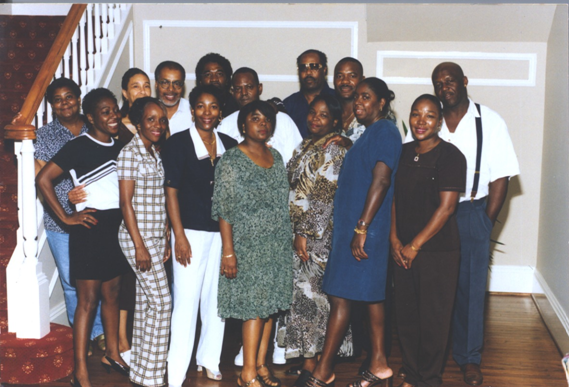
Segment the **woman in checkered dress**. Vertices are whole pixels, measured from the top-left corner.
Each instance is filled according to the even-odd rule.
[[[166,363],[171,312],[171,298],[164,263],[170,255],[169,237],[163,185],[164,181],[164,172],[160,156],[154,147],[169,126],[165,110],[157,99],[150,97],[144,97],[134,101],[129,113],[130,120],[138,129],[132,140],[123,149],[118,158],[117,170],[119,179],[120,203],[124,219],[119,230],[119,243],[137,278],[136,289],[136,299],[130,367],[130,379],[133,383],[144,386],[161,386],[165,384]]]

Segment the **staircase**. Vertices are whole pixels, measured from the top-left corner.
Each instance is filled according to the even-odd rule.
[[[46,88],[53,79],[63,76],[73,79],[80,87],[83,95],[93,88],[108,87],[113,71],[126,71],[111,64],[121,53],[129,33],[132,39],[132,7],[124,4],[77,4],[72,6],[67,16],[0,16],[0,383],[19,384],[31,384],[46,383],[63,378],[73,372],[73,352],[71,328],[50,322],[50,297],[58,278],[57,270],[47,278],[42,268],[42,262],[53,261],[46,242],[42,219],[43,209],[36,196],[33,151],[34,130],[51,120],[51,107],[44,98]],[[17,111],[23,114],[16,123],[10,123]]]

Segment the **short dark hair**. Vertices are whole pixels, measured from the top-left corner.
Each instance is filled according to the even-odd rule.
[[[153,103],[160,107],[160,108],[164,110],[163,106],[157,98],[146,96],[148,97],[141,97],[134,101],[129,112],[129,118],[132,124],[136,126],[141,123],[143,115],[144,115],[144,111],[148,105]]]
[[[199,97],[203,94],[209,94],[214,96],[217,100],[220,106],[221,111],[224,104],[224,101],[222,91],[213,85],[198,85],[192,89],[189,95],[189,99],[190,103],[192,109],[194,109],[196,103]]]
[[[327,59],[326,55],[322,52],[318,50],[314,49],[309,49],[300,54],[297,58],[297,65],[298,67],[301,63],[301,59],[304,55],[309,54],[317,54],[319,57],[320,62],[325,68],[327,65]]]
[[[335,132],[341,132],[343,124],[342,117],[342,108],[337,98],[332,95],[326,94],[320,94],[315,97],[311,103],[309,109],[314,106],[317,102],[322,101],[325,103],[330,113],[333,120],[337,120],[337,125],[333,128]]]
[[[363,66],[361,62],[357,59],[352,57],[345,57],[340,60],[339,60],[335,66],[335,68],[341,64],[341,63],[350,62],[355,63],[359,68],[361,72],[361,76],[363,73]]]
[[[226,74],[227,79],[231,80],[233,72],[230,61],[221,55],[217,53],[209,53],[201,57],[196,66],[195,70],[196,80],[197,84],[201,84],[200,79],[205,67],[209,63],[216,63],[220,65],[223,69]]]
[[[121,86],[122,90],[127,91],[128,89],[128,85],[132,77],[139,74],[143,75],[148,79],[148,75],[142,70],[138,68],[134,67],[129,69],[123,74],[121,82]],[[124,118],[128,115],[129,111],[129,105],[127,99],[122,95],[122,100],[123,104],[121,108],[121,114]]]
[[[259,85],[259,78],[257,73],[254,69],[247,67],[241,67],[234,72],[232,78],[232,82],[233,84],[233,79],[239,74],[251,74],[253,77],[255,82]]]
[[[251,102],[240,109],[238,116],[238,127],[240,134],[244,133],[243,129],[246,119],[249,114],[253,112],[258,111],[262,114],[273,124],[272,136],[275,130],[276,120],[276,115],[275,111],[271,105],[267,102],[262,100],[257,100]]]
[[[52,82],[47,88],[46,93],[46,97],[49,103],[53,104],[54,95],[56,90],[65,87],[69,88],[73,95],[78,99],[81,95],[81,90],[76,82],[68,78],[64,77],[60,77]]]
[[[186,72],[183,66],[176,62],[174,61],[168,60],[160,63],[156,68],[154,74],[156,83],[157,81],[158,83],[161,71],[165,68],[177,70],[181,72],[182,74],[182,81],[184,82],[186,78]]]
[[[117,100],[114,94],[109,89],[103,88],[96,88],[87,93],[84,97],[82,103],[82,108],[85,115],[94,113],[95,106],[104,98],[109,98],[113,100],[117,104]]]
[[[411,111],[413,109],[417,103],[421,101],[426,100],[430,101],[436,106],[438,114],[438,118],[441,118],[443,114],[443,110],[439,99],[433,95],[429,94],[423,94],[421,95],[415,99],[411,107]]]
[[[360,84],[367,84],[376,96],[378,100],[383,99],[385,100],[385,104],[382,110],[382,115],[387,119],[391,112],[391,106],[390,102],[394,100],[395,96],[394,92],[389,89],[386,83],[382,80],[376,77],[368,77],[361,81]]]
[[[432,83],[434,78],[442,69],[443,68],[447,68],[451,69],[455,72],[458,77],[462,78],[464,77],[464,73],[462,68],[457,63],[451,62],[442,62],[435,67],[432,73]]]

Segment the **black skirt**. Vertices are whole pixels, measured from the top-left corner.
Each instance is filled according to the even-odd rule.
[[[126,259],[123,254],[118,242],[118,233],[119,227],[122,221],[122,213],[120,209],[110,209],[108,210],[99,210],[89,214],[95,217],[98,221],[97,225],[91,225],[90,229],[80,225],[73,226],[70,231],[70,275],[73,280],[98,280],[107,281],[125,273],[130,268]]]

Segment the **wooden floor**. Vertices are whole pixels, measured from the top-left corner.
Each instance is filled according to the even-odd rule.
[[[561,357],[540,316],[530,296],[514,296],[490,295],[487,301],[487,311],[485,345],[481,367],[484,375],[484,386],[508,387],[539,386],[568,386],[560,361]],[[236,386],[236,379],[241,369],[233,365],[233,358],[238,351],[240,326],[235,322],[229,322],[226,326],[226,334],[222,357],[221,370],[224,377],[220,382],[212,381],[196,372],[194,361],[190,367],[184,386],[210,386],[219,387]],[[130,386],[128,379],[113,371],[108,376],[99,363],[102,354],[98,349],[89,360],[89,367],[92,383],[97,386]],[[336,368],[337,381],[335,386],[345,386],[354,380],[358,368],[364,357],[352,361],[338,364]],[[450,355],[443,376],[444,386],[467,386],[463,381],[461,372]],[[392,341],[392,354],[389,360],[390,365],[396,374],[401,365],[401,358],[397,335],[394,330]],[[291,386],[296,378],[287,376],[284,373],[291,365],[276,365],[271,368],[282,381],[284,386]],[[69,377],[43,386],[69,386]],[[394,377],[394,386],[399,386],[403,380]]]

